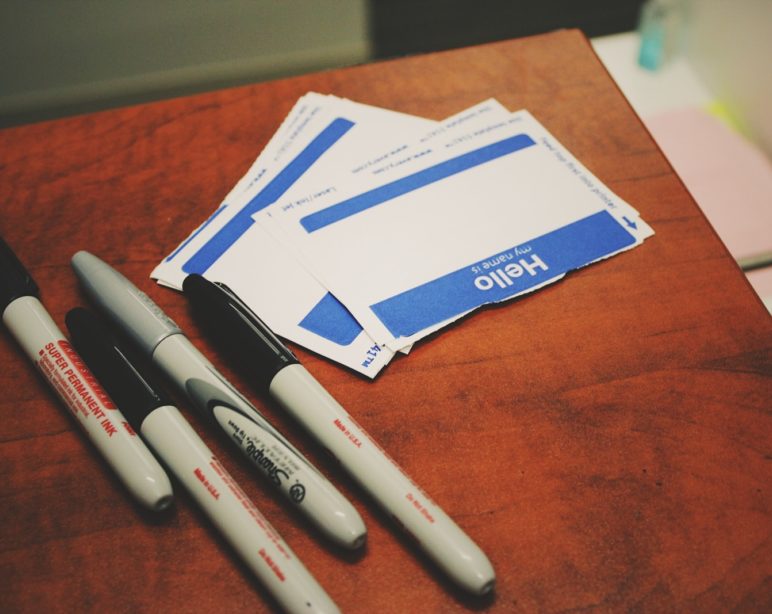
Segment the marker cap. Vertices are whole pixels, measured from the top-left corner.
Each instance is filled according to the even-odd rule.
[[[187,276],[183,282],[183,292],[190,302],[194,312],[204,326],[213,326],[213,339],[221,338],[228,351],[235,356],[241,364],[247,365],[257,378],[260,385],[267,389],[274,376],[283,368],[292,364],[298,364],[297,358],[275,335],[265,323],[224,284],[216,284],[197,274],[192,274]]]
[[[145,418],[156,408],[171,404],[167,397],[149,376],[138,369],[127,354],[127,350],[120,346],[105,324],[89,311],[83,308],[74,308],[67,313],[65,321],[71,336],[72,344],[135,430],[139,431]]]
[[[18,298],[25,296],[38,296],[38,287],[29,273],[5,241],[0,236],[0,314],[12,302]]]
[[[168,336],[181,333],[179,327],[151,299],[124,276],[99,258],[88,252],[81,250],[72,257],[71,265],[83,288],[96,305],[102,309],[114,321],[122,324],[136,346],[150,356],[160,342]]]

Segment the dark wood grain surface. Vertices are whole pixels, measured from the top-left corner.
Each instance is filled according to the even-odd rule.
[[[114,265],[161,305],[189,335],[353,501],[370,529],[366,552],[353,556],[330,548],[181,402],[191,422],[337,603],[347,612],[691,611],[772,610],[772,521],[772,321],[711,227],[579,32],[563,31],[541,36],[333,71],[0,131],[0,231],[34,275],[47,308],[62,328],[65,311],[86,301],[69,267],[69,258],[85,248]],[[641,247],[578,272],[526,298],[479,311],[397,359],[373,383],[297,347],[301,361],[487,553],[499,574],[494,597],[474,599],[456,591],[292,422],[220,359],[197,329],[181,296],[150,281],[150,270],[211,212],[251,163],[300,95],[315,90],[438,120],[491,96],[513,110],[527,108],[602,181],[641,212],[657,233]],[[0,338],[0,609],[4,612],[210,612],[273,611],[273,603],[179,486],[173,510],[154,516],[134,503],[5,331]]]

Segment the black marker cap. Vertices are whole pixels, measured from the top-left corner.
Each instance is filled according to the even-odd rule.
[[[212,282],[197,274],[191,274],[186,277],[183,283],[183,292],[190,302],[194,314],[202,325],[223,350],[230,354],[256,377],[259,385],[267,390],[274,376],[283,368],[292,364],[298,364],[297,358],[276,336],[264,322],[226,285]]]
[[[18,298],[25,296],[38,296],[38,287],[24,266],[2,237],[0,237],[0,313],[2,313],[9,304]]]
[[[171,404],[159,387],[144,373],[137,368],[133,357],[129,357],[125,348],[120,346],[107,327],[96,315],[86,309],[78,307],[67,312],[65,320],[74,347],[135,430],[139,431],[143,421],[155,408]]]

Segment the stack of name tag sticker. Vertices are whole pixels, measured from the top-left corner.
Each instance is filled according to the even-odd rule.
[[[278,335],[373,378],[398,351],[407,352],[413,343],[484,304],[506,300],[559,280],[565,273],[636,246],[654,233],[633,208],[614,194],[573,157],[526,111],[510,112],[491,99],[444,120],[436,122],[311,92],[300,99],[255,162],[214,213],[151,273],[161,284],[180,289],[186,274],[197,273],[230,286]]]

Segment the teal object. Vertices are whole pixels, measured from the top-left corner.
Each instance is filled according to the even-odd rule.
[[[638,61],[639,65],[646,69],[654,71],[660,68],[664,62],[664,57],[665,29],[662,23],[652,20],[649,24],[643,24],[640,31],[641,41],[639,52]]]

